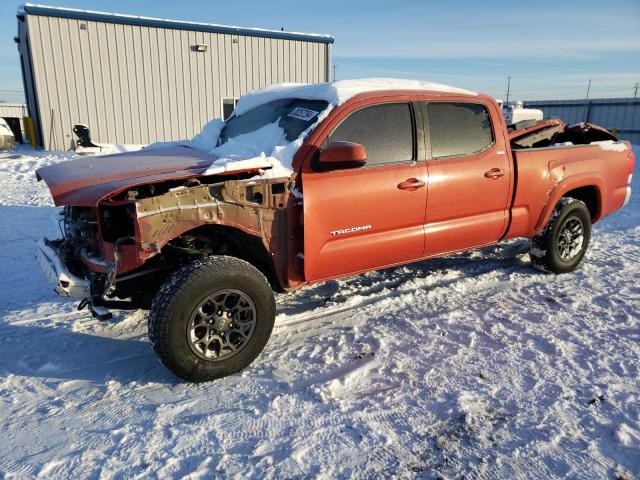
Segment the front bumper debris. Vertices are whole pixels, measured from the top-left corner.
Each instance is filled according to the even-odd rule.
[[[54,244],[43,238],[37,242],[35,249],[35,256],[43,271],[47,277],[55,292],[64,297],[77,298],[90,298],[90,281],[76,276],[68,270],[60,258],[58,250]]]

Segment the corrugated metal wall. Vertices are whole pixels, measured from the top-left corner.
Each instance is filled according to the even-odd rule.
[[[543,111],[545,118],[558,117],[569,123],[588,122],[602,126],[610,130],[616,128],[619,138],[630,141],[635,144],[640,144],[640,99],[630,98],[620,98],[616,99],[568,100],[526,101],[524,107],[533,108],[538,108]]]
[[[221,116],[221,99],[227,97],[237,98],[243,93],[275,83],[286,82],[324,82],[329,80],[329,62],[331,45],[327,43],[143,26],[34,15],[27,15],[26,20],[37,103],[37,112],[30,109],[32,117],[39,115],[43,147],[53,150],[73,148],[72,126],[82,122],[90,127],[93,141],[100,143],[144,144],[193,137],[207,121]],[[205,52],[193,51],[196,44],[208,45]]]
[[[22,117],[26,116],[26,104],[8,103],[0,103],[0,117],[11,117],[18,118],[22,119]]]

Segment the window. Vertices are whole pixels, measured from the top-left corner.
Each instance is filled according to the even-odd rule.
[[[372,165],[413,160],[413,126],[410,103],[389,103],[364,108],[351,114],[335,129],[325,141],[323,146],[334,141],[345,141],[362,144],[365,148],[367,153],[367,164]]]
[[[234,98],[222,98],[222,119],[225,120],[232,114],[238,101],[238,99]]]
[[[282,130],[288,143],[295,140],[310,127],[318,121],[318,116],[328,107],[328,102],[321,100],[309,100],[290,98],[284,98],[260,105],[238,116],[233,116],[226,121],[220,133],[219,145],[224,144],[231,138],[256,131],[270,124],[277,124]]]
[[[432,102],[427,104],[428,123],[432,154],[433,158],[468,155],[482,151],[491,145],[494,139],[489,114],[485,106],[479,104],[463,103]]]

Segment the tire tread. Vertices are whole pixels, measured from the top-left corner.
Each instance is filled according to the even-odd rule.
[[[161,287],[156,294],[152,302],[148,317],[148,334],[154,353],[160,362],[171,371],[175,373],[181,369],[171,354],[171,347],[169,343],[169,327],[175,319],[175,310],[173,306],[181,292],[181,287],[186,283],[207,285],[213,272],[225,271],[232,272],[234,276],[252,277],[260,283],[264,289],[272,290],[266,277],[250,263],[235,257],[223,256],[211,256],[193,261],[174,272]],[[183,375],[178,376],[193,381],[203,381],[196,378],[187,378]],[[272,294],[273,307],[275,312],[275,301]]]
[[[585,203],[580,200],[570,197],[562,197],[558,202],[553,211],[549,219],[541,232],[529,239],[529,252],[532,266],[537,269],[549,273],[563,273],[553,262],[552,256],[550,251],[551,237],[560,216],[563,215],[569,205],[573,205],[572,209],[583,210],[589,217],[589,212]],[[567,271],[570,271],[577,267],[583,258],[581,257],[574,267]],[[584,227],[589,230],[589,238],[590,236],[590,224]],[[588,247],[588,239],[586,249]]]

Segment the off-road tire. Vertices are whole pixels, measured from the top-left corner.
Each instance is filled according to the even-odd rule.
[[[546,225],[541,232],[530,240],[530,256],[532,264],[537,269],[558,274],[571,272],[578,267],[586,252],[589,244],[591,232],[591,217],[588,209],[584,202],[570,197],[564,197],[559,201]],[[568,223],[576,220],[582,225],[582,244],[579,251],[569,259],[563,260],[559,251],[559,244],[562,232]]]
[[[191,262],[170,276],[157,293],[152,303],[148,318],[148,327],[149,337],[155,353],[162,364],[178,377],[190,382],[205,382],[233,374],[245,368],[256,358],[266,345],[273,328],[275,317],[275,301],[273,292],[265,276],[248,262],[233,257],[223,256],[213,256]],[[220,290],[232,290],[241,292],[251,299],[255,308],[255,329],[244,347],[230,358],[213,360],[204,359],[194,353],[187,334],[190,318],[199,304],[209,296]]]

